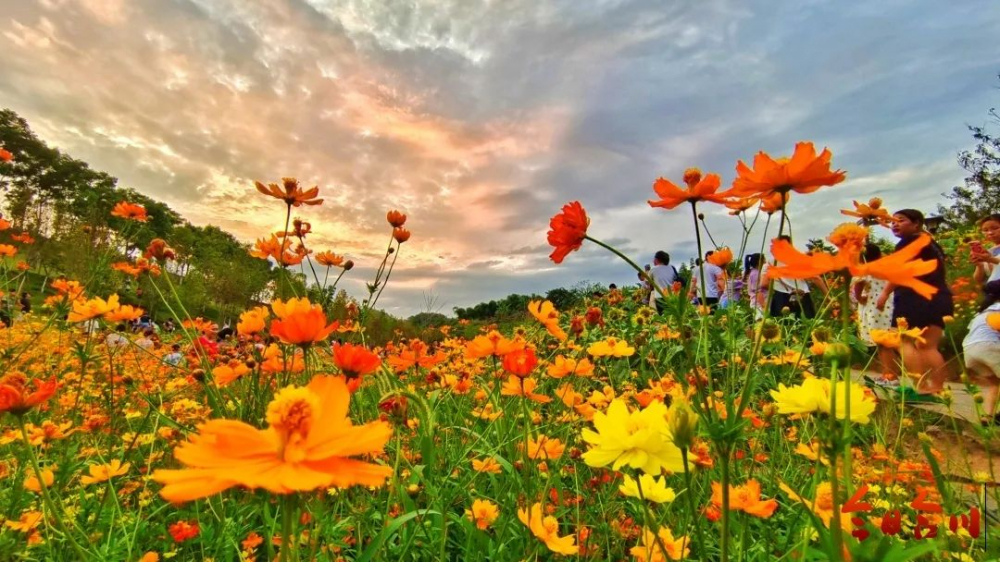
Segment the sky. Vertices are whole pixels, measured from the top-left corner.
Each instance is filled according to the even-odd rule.
[[[662,176],[679,183],[686,167],[719,173],[728,186],[738,159],[750,161],[758,150],[789,155],[797,141],[809,140],[832,150],[834,167],[847,170],[847,182],[789,202],[796,239],[822,237],[845,218],[837,210],[878,195],[890,209],[912,207],[931,212],[964,177],[955,155],[974,146],[966,125],[983,125],[999,99],[1000,11],[992,0],[960,2],[882,0],[878,2],[701,0],[696,2],[652,0],[619,1],[469,0],[407,2],[394,0],[0,0],[0,105],[18,111],[44,141],[119,178],[121,184],[163,201],[196,225],[214,224],[249,242],[283,227],[284,205],[257,194],[252,181],[275,182],[288,175],[319,188],[325,204],[296,210],[313,225],[312,247],[345,254],[358,264],[340,286],[361,297],[390,239],[386,210],[405,211],[412,237],[404,246],[378,306],[399,317],[427,311],[442,312],[515,293],[537,293],[587,282],[626,284],[637,277],[620,259],[589,243],[557,266],[548,259],[547,222],[568,201],[580,200],[591,217],[590,234],[646,264],[660,248],[683,262],[697,253],[689,209],[650,209],[653,181]],[[716,243],[739,246],[742,226],[722,208],[705,207],[706,222]],[[765,239],[761,221],[751,236],[753,246]]]

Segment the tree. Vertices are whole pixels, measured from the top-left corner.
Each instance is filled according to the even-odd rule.
[[[959,164],[970,174],[965,180],[965,186],[955,186],[951,193],[944,195],[953,202],[949,207],[939,206],[938,211],[948,222],[954,223],[973,222],[1000,209],[1000,137],[990,132],[990,126],[1000,125],[1000,116],[995,108],[989,110],[989,122],[983,126],[968,126],[978,144],[974,150],[961,152],[958,158]]]

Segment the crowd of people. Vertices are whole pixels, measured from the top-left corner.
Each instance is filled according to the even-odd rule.
[[[894,251],[898,252],[925,236],[931,239],[917,254],[916,259],[934,261],[937,267],[919,279],[937,289],[932,298],[926,299],[911,288],[896,286],[883,280],[868,276],[854,278],[849,289],[859,339],[871,349],[873,368],[881,374],[872,380],[883,386],[896,388],[912,401],[936,401],[950,375],[956,375],[961,367],[950,370],[940,349],[946,323],[954,313],[953,296],[947,280],[946,255],[926,229],[924,215],[915,209],[903,209],[894,214],[889,224],[897,242]],[[746,301],[759,321],[766,315],[773,318],[792,317],[811,319],[817,315],[817,305],[831,290],[824,278],[800,279],[772,278],[768,274],[768,261],[765,255],[757,253],[746,255],[742,263],[724,268],[712,262],[713,251],[695,261],[687,286],[666,251],[658,251],[640,278],[640,294],[660,313],[665,305],[660,290],[668,294],[684,289],[691,303],[711,307],[725,307],[738,301]],[[978,225],[983,236],[993,247],[987,248],[975,241],[969,245],[970,259],[975,265],[974,279],[982,289],[983,301],[980,314],[972,320],[963,344],[965,370],[982,391],[987,422],[1000,423],[997,413],[1000,366],[1000,333],[987,322],[990,314],[1000,312],[1000,213],[983,218]],[[918,331],[920,338],[903,337],[898,348],[878,344],[872,335],[896,328]],[[868,241],[861,257],[866,262],[880,259],[884,254],[877,244]],[[915,386],[898,384],[903,372],[915,380]]]

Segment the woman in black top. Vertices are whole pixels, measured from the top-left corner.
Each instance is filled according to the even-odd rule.
[[[944,317],[954,314],[952,295],[946,280],[945,257],[943,249],[933,240],[917,254],[917,259],[937,261],[937,269],[917,278],[937,288],[937,292],[928,300],[911,289],[888,284],[876,304],[881,311],[891,294],[893,298],[893,323],[904,317],[909,328],[926,328],[922,335],[926,342],[922,344],[907,338],[902,339],[900,350],[906,372],[921,377],[916,390],[923,394],[934,394],[942,389],[947,375],[944,359],[939,350],[939,345],[943,335]],[[896,247],[896,252],[922,237],[930,235],[923,231],[924,217],[919,210],[905,209],[895,213],[892,228],[894,234],[900,239]]]

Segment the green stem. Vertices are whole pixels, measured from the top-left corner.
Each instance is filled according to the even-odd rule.
[[[721,457],[721,466],[722,470],[721,483],[722,498],[721,531],[721,551],[720,560],[723,562],[728,562],[729,539],[730,509],[730,448],[727,444],[723,449]]]
[[[280,562],[289,562],[297,560],[297,543],[295,535],[294,520],[297,513],[296,504],[296,496],[293,494],[288,494],[282,500],[282,528]]]
[[[24,421],[22,416],[16,416],[22,436],[23,443],[26,448],[31,465],[38,481],[40,490],[46,509],[55,521],[57,528],[61,531],[76,553],[77,558],[82,561],[90,559],[88,555],[74,539],[72,535],[67,528],[62,518],[56,509],[48,493],[48,489],[46,485],[36,457],[29,440]]]
[[[688,465],[688,448],[681,448],[682,460],[684,468],[685,494],[687,498],[688,507],[692,518],[692,523],[695,529],[696,545],[700,556],[704,558],[707,554],[704,548],[704,543],[701,528],[694,501],[690,469]]]

